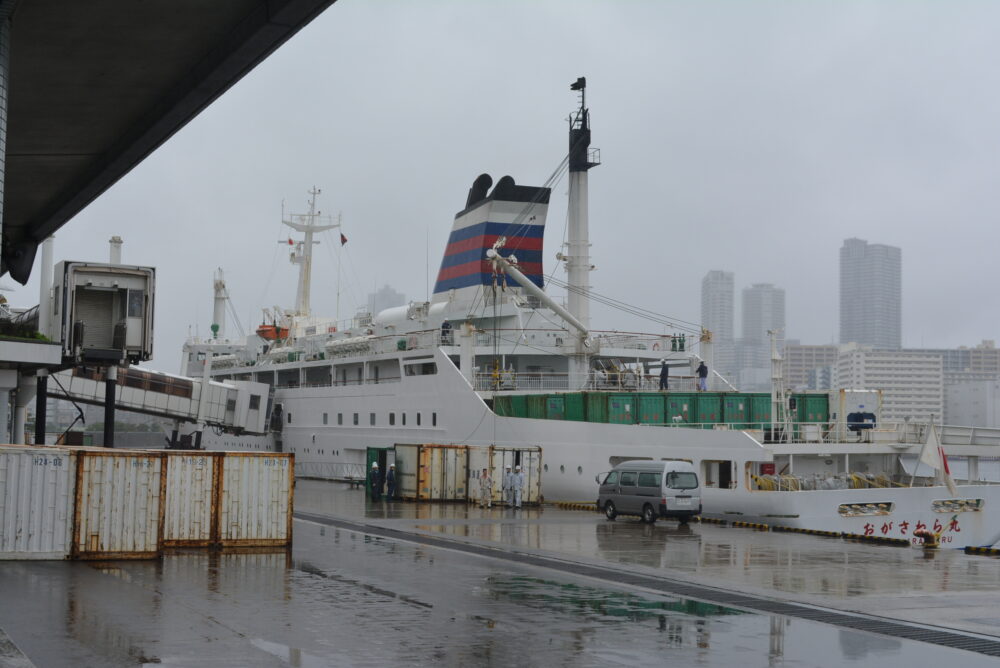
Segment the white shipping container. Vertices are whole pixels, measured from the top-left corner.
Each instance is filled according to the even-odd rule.
[[[294,456],[287,453],[258,453],[224,452],[220,480],[219,523],[219,543],[224,546],[286,546],[291,544],[294,483]]]
[[[408,499],[417,499],[418,489],[419,454],[420,446],[412,444],[395,444],[395,459],[398,493],[401,498]]]
[[[107,450],[96,448],[74,448],[77,460],[76,498],[77,502],[73,531],[72,557],[84,559],[155,558],[161,553],[163,506],[160,492],[163,488],[164,454],[160,452],[144,451]]]
[[[206,547],[217,541],[217,487],[222,453],[215,453],[175,451],[165,453],[166,463],[165,503],[163,521],[163,547]]]
[[[70,552],[72,530],[73,506],[75,498],[75,457],[73,453],[52,448],[34,447],[0,446],[0,559],[67,559]]]

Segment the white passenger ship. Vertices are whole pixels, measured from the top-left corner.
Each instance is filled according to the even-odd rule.
[[[685,336],[595,330],[590,327],[589,300],[599,296],[591,290],[587,203],[588,171],[600,162],[591,142],[583,79],[573,86],[580,91],[580,107],[570,120],[570,151],[562,166],[569,174],[568,240],[558,258],[566,267],[568,300],[565,306],[546,295],[542,261],[542,243],[551,188],[518,185],[507,175],[494,184],[485,173],[476,179],[454,223],[431,300],[372,314],[362,313],[346,324],[313,316],[308,305],[313,234],[330,227],[318,218],[313,190],[309,213],[283,221],[304,236],[291,255],[300,272],[296,308],[278,312],[245,341],[191,339],[184,346],[185,375],[264,382],[271,386],[272,431],[264,436],[204,432],[200,445],[213,449],[278,450],[295,453],[298,475],[336,479],[363,478],[371,453],[401,444],[459,444],[506,447],[541,446],[541,489],[546,501],[594,502],[598,493],[594,477],[626,459],[685,459],[695,464],[704,486],[704,516],[923,542],[915,530],[935,532],[944,546],[992,545],[1000,539],[1000,486],[979,482],[978,458],[995,456],[1000,433],[912,424],[865,423],[860,430],[846,417],[856,408],[849,394],[799,398],[800,406],[791,410],[778,373],[772,395],[693,391],[692,369],[700,357],[711,367],[711,334],[697,331]],[[940,438],[953,461],[962,458],[965,482],[952,493],[933,471],[916,471],[916,460],[928,439]],[[216,283],[215,323],[223,324],[225,288],[220,276]],[[659,391],[656,375],[661,363],[673,370],[669,392]],[[802,415],[802,403],[815,403],[815,414]],[[724,381],[713,376],[710,390]],[[686,349],[698,345],[698,357]]]

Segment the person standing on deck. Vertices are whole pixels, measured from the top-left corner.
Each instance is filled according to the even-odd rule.
[[[479,479],[480,491],[480,507],[491,508],[492,502],[492,491],[493,481],[489,473],[487,468],[483,468],[482,473]]]
[[[659,389],[664,391],[668,390],[669,368],[666,363],[666,359],[661,359],[660,380],[659,385]]]
[[[369,477],[371,494],[371,498],[374,502],[380,499],[382,487],[382,476],[377,462],[373,462],[371,471]]]
[[[707,383],[708,369],[704,362],[705,361],[701,361],[699,367],[697,368],[698,384],[698,391],[707,391]]]
[[[521,470],[521,466],[517,465],[511,477],[511,489],[515,508],[520,508],[522,501],[522,493],[524,485],[524,475]]]

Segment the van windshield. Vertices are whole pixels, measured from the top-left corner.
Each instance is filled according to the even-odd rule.
[[[698,487],[698,482],[696,474],[692,472],[675,472],[668,472],[666,476],[666,487],[674,489],[694,489]]]

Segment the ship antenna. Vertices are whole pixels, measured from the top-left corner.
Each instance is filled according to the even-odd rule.
[[[316,196],[322,192],[314,186],[310,191],[309,214],[289,214],[288,219],[283,216],[281,222],[295,230],[304,234],[304,239],[294,243],[295,248],[290,257],[291,263],[299,265],[299,278],[296,298],[295,315],[301,317],[308,317],[310,313],[310,299],[312,247],[320,241],[314,241],[312,237],[315,233],[339,227],[341,223],[333,223],[330,216],[323,217],[320,212],[316,210]],[[328,224],[318,224],[324,219]]]

